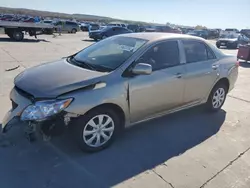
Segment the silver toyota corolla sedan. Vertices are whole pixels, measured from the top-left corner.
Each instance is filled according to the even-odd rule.
[[[80,147],[86,151],[98,151],[110,145],[123,129],[131,125],[167,114],[203,104],[210,112],[216,112],[221,108],[229,91],[233,89],[238,75],[238,63],[235,57],[223,54],[220,50],[201,38],[177,34],[155,33],[131,33],[112,37],[96,43],[73,55],[55,62],[40,65],[26,70],[17,76],[14,81],[15,85],[10,94],[10,99],[12,103],[12,108],[6,115],[2,123],[2,130],[6,132],[14,125],[23,126],[26,134],[32,140],[42,133],[46,138],[60,133],[64,130],[72,130],[75,139]]]

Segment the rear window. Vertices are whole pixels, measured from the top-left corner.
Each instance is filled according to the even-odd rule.
[[[184,48],[186,57],[186,63],[191,63],[205,61],[216,58],[214,54],[210,48],[202,42],[196,41],[192,41],[184,40],[183,43]]]

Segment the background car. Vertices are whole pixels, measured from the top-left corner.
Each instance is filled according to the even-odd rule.
[[[105,28],[101,30],[91,31],[89,33],[89,38],[91,38],[97,41],[97,40],[104,39],[111,36],[122,34],[128,33],[132,33],[132,31],[122,27],[110,27],[109,26],[105,27]]]
[[[10,21],[16,16],[12,14],[5,14],[1,16],[0,19],[0,20],[5,21]]]
[[[239,32],[239,30],[235,28],[229,28],[225,29],[225,31],[232,32],[240,33]]]
[[[112,27],[117,26],[118,27],[122,27],[126,28],[126,25],[121,23],[109,23],[111,24],[107,24],[107,26]]]
[[[88,27],[89,31],[99,30],[100,28],[99,24],[94,23],[90,23],[89,25],[89,29]]]
[[[220,37],[219,36],[219,31],[215,29],[209,29],[208,31],[207,29],[208,35],[208,37],[206,38],[213,39]]]
[[[183,34],[185,34],[189,32],[195,30],[193,28],[187,27],[180,27],[181,30]]]
[[[82,31],[89,31],[89,23],[81,23],[80,28]]]
[[[243,29],[239,32],[242,34],[249,38],[250,38],[250,29]]]
[[[134,32],[140,32],[140,26],[135,24],[128,24],[127,26],[127,30],[128,29]]]
[[[172,33],[176,33],[181,34],[182,32],[180,29],[171,27],[169,26],[163,26],[165,25],[161,26],[160,25],[158,26],[154,26],[150,28],[147,29],[147,32],[153,32],[151,31],[156,32]]]
[[[187,33],[189,35],[196,36],[206,39],[208,39],[208,32],[205,30],[194,30]]]
[[[231,32],[227,33],[221,34],[219,38],[216,43],[216,45],[219,49],[221,46],[225,46],[227,48],[233,48],[235,49],[239,47],[239,45],[245,45],[249,43],[250,41],[250,39],[244,35],[243,34],[239,34],[234,32]]]
[[[75,33],[80,30],[79,26],[76,22],[70,21],[57,21],[55,24],[55,26],[61,26],[61,31],[64,32],[71,33]]]

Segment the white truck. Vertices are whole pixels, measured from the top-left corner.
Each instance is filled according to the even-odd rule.
[[[28,32],[30,36],[36,36],[38,31],[50,30],[53,31],[54,27],[53,25],[44,23],[36,23],[24,22],[6,21],[1,21],[0,19],[0,28],[4,28],[5,34],[6,34],[12,39],[16,41],[20,41],[23,40],[24,36],[24,33],[22,32]]]

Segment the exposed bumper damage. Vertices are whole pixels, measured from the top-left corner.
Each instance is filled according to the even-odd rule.
[[[28,106],[32,104],[32,100],[29,99],[25,97],[19,92],[14,88],[11,92],[10,94],[10,98],[12,102],[12,108],[5,116],[2,122],[2,132],[5,133],[9,131],[13,126],[19,126],[23,127],[24,132],[27,138],[31,141],[33,141],[39,137],[41,137],[45,140],[48,140],[51,136],[55,136],[60,135],[64,132],[65,128],[69,125],[72,119],[73,118],[78,117],[78,115],[70,113],[63,111],[56,115],[48,118],[42,121],[21,121],[20,118],[22,111]]]

